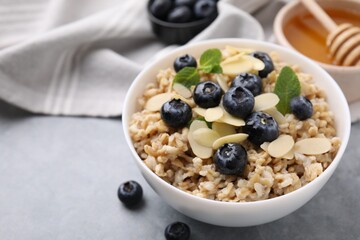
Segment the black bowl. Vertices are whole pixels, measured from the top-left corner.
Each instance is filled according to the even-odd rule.
[[[157,37],[165,44],[175,44],[182,45],[186,43],[194,37],[213,22],[218,15],[218,11],[217,13],[209,17],[185,23],[175,23],[167,22],[156,17],[150,12],[150,6],[153,0],[149,0],[147,7],[148,16],[151,24],[152,30]]]

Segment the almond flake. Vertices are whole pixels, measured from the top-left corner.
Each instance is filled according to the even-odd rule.
[[[219,119],[218,118],[218,122],[221,122],[229,124],[235,126],[239,127],[240,126],[245,126],[245,121],[239,118],[237,118],[231,115],[224,110],[223,112],[223,116]]]
[[[215,108],[210,108],[206,109],[205,116],[204,116],[206,121],[209,122],[213,122],[219,119],[223,116],[224,112],[223,112],[222,108],[218,107],[213,107]]]
[[[220,137],[222,137],[228,135],[236,134],[236,130],[234,126],[224,123],[217,122],[213,122],[212,125],[212,129],[218,133]]]
[[[260,145],[260,148],[263,150],[267,152],[268,151],[268,147],[270,143],[271,142],[264,142],[264,143]]]
[[[267,149],[267,152],[273,157],[277,158],[281,157],[285,155],[292,149],[294,145],[294,141],[292,137],[289,135],[280,135],[278,138],[270,143]]]
[[[228,45],[226,46],[225,47],[226,51],[230,53],[228,54],[234,55],[238,53],[250,54],[251,53],[255,51],[253,49],[245,48],[239,48]]]
[[[207,109],[198,107],[195,107],[192,109],[193,111],[194,112],[200,116],[204,117]]]
[[[277,123],[281,125],[282,124],[286,123],[286,118],[274,107],[272,108],[270,108],[263,111],[267,113],[270,115],[275,119]]]
[[[249,61],[253,64],[253,69],[256,70],[260,71],[264,69],[265,68],[265,64],[260,60],[252,56],[248,55],[244,55],[243,58],[247,59]]]
[[[283,156],[282,157],[282,158],[290,160],[294,158],[294,154],[293,147],[290,151]]]
[[[211,129],[207,128],[199,128],[193,132],[193,137],[196,142],[201,145],[207,147],[211,148],[213,144],[220,136],[217,132]]]
[[[187,99],[182,96],[178,94],[173,94],[172,97],[172,99],[179,99],[191,106],[195,105],[194,104],[193,100],[191,99]]]
[[[255,100],[254,111],[262,111],[275,107],[278,103],[280,99],[279,98],[276,94],[272,93],[263,93],[265,94],[261,94],[255,97]]]
[[[151,111],[160,111],[161,108],[164,103],[171,100],[172,94],[170,93],[160,93],[162,94],[158,94],[152,97],[147,101],[145,105],[145,109]]]
[[[233,142],[234,143],[239,143],[247,139],[248,135],[248,134],[241,133],[237,133],[237,134],[228,135],[217,139],[213,144],[213,149],[217,149],[224,144],[227,143]]]
[[[216,79],[219,85],[224,92],[226,92],[229,88],[228,84],[227,84],[226,80],[219,75],[216,75]]]
[[[238,53],[238,52],[237,48],[227,45],[226,47],[225,45],[225,49],[230,55],[234,55]]]
[[[331,143],[329,139],[325,138],[308,138],[299,141],[295,143],[294,150],[296,152],[308,155],[317,155],[322,154],[328,152],[331,148]]]
[[[192,97],[192,94],[190,90],[183,85],[178,83],[175,83],[173,86],[174,91],[185,98],[188,98]]]
[[[243,57],[242,53],[241,55],[236,55],[233,57],[227,59],[220,64],[222,68],[224,74],[235,76],[239,74],[244,72],[248,72],[253,69],[253,63]]]
[[[193,135],[193,134],[197,129],[208,128],[206,123],[205,121],[195,120],[190,124],[188,135],[188,140],[191,148],[194,154],[198,157],[204,159],[209,158],[211,157],[213,152],[212,148],[203,146],[197,143],[194,138]]]

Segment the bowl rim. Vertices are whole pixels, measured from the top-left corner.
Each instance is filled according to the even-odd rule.
[[[321,181],[329,172],[334,171],[342,158],[349,141],[351,124],[350,110],[342,90],[333,78],[322,68],[318,64],[313,64],[312,60],[291,49],[286,48],[282,46],[263,41],[247,39],[223,38],[215,39],[201,41],[185,45],[169,52],[165,55],[146,66],[137,76],[130,87],[125,98],[122,119],[123,129],[126,141],[135,160],[141,168],[156,180],[157,184],[161,184],[170,191],[174,191],[182,196],[191,198],[191,200],[203,202],[211,205],[232,207],[255,206],[262,206],[265,204],[275,203],[282,200],[291,199],[293,195],[307,191],[307,189]],[[130,102],[133,95],[136,91],[136,83],[140,81],[146,77],[146,73],[156,64],[171,55],[182,52],[187,49],[191,49],[201,45],[212,44],[210,43],[228,45],[234,43],[238,44],[247,43],[255,44],[271,48],[274,51],[281,51],[295,56],[315,68],[327,79],[333,81],[328,81],[336,90],[339,94],[338,99],[342,104],[346,113],[344,117],[346,125],[344,129],[344,134],[341,145],[334,159],[327,169],[318,177],[309,183],[292,192],[274,198],[249,202],[225,202],[204,198],[191,194],[179,189],[165,181],[157,175],[149,168],[145,164],[136,152],[131,139],[128,126],[130,117],[128,114],[129,111],[127,102]]]
[[[296,51],[303,55],[303,54],[290,44],[285,35],[283,29],[283,25],[285,17],[286,16],[291,13],[292,10],[302,4],[298,1],[293,1],[284,5],[280,10],[276,16],[273,25],[273,29],[274,35],[279,44],[283,45]],[[324,68],[329,70],[336,71],[345,71],[351,73],[356,73],[360,71],[360,67],[358,66],[341,66],[328,64],[309,58],[313,61],[314,61]],[[351,2],[356,4],[357,2],[353,0],[344,0],[350,2]],[[310,57],[305,56],[308,58]]]

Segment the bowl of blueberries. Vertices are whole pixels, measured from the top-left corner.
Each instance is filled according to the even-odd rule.
[[[212,23],[218,15],[217,0],[149,0],[147,8],[149,18],[153,32],[160,40],[166,44],[177,44],[181,45],[186,43]]]

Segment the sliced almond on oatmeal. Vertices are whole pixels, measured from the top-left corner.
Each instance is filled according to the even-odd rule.
[[[289,160],[294,158],[294,152],[292,148],[290,151],[283,156],[282,157],[282,158],[286,159],[290,159]]]
[[[206,109],[205,116],[204,116],[206,121],[209,122],[213,122],[219,119],[223,116],[224,112],[223,112],[222,108],[218,107],[213,107],[215,108],[210,108]]]
[[[190,98],[192,95],[191,91],[188,88],[181,84],[177,83],[176,82],[173,86],[173,90],[177,93],[185,98]]]
[[[196,130],[204,128],[208,128],[206,122],[204,121],[198,120],[194,120],[191,124],[189,128],[188,136],[188,140],[191,148],[194,154],[198,157],[204,159],[209,158],[211,157],[213,152],[212,148],[201,145],[196,142],[193,136],[193,134]]]
[[[225,123],[217,122],[213,122],[212,125],[212,129],[218,133],[220,137],[222,137],[228,135],[236,134],[236,130],[234,126]]]
[[[210,147],[211,148],[213,144],[220,136],[217,132],[211,129],[207,128],[202,128],[195,130],[193,133],[193,137],[196,142],[201,145],[206,147]]]
[[[331,148],[331,143],[329,139],[325,138],[306,138],[308,139],[303,139],[295,143],[294,150],[296,152],[308,155],[317,155],[322,154],[328,152]]]
[[[172,94],[170,93],[160,93],[162,94],[158,94],[152,97],[147,101],[145,105],[145,109],[151,111],[160,111],[161,108],[164,103],[170,100],[171,100]]]
[[[220,75],[216,75],[216,79],[219,85],[224,92],[226,92],[229,88],[229,87],[225,79]]]
[[[238,53],[235,55],[227,58],[221,63],[225,64],[232,63],[238,61],[240,59],[241,59],[244,54],[245,53]]]
[[[275,108],[277,107],[273,107],[265,110],[263,111],[267,113],[270,115],[275,119],[278,124],[282,124],[286,123],[286,118]]]
[[[264,69],[265,68],[265,64],[260,60],[252,56],[248,55],[244,55],[243,58],[247,59],[249,61],[253,64],[253,68],[252,69],[260,71]]]
[[[234,47],[227,45],[226,47],[225,45],[225,49],[230,55],[234,55],[238,53],[238,49]]]
[[[217,139],[212,145],[213,149],[217,149],[221,146],[226,143],[235,142],[233,143],[238,143],[242,142],[247,139],[248,135],[248,134],[241,133],[237,133],[237,134],[228,135]]]
[[[264,143],[260,145],[260,148],[263,150],[267,152],[268,151],[268,147],[270,143],[271,142],[264,142]]]
[[[178,94],[172,94],[172,99],[179,99],[183,101],[191,106],[195,105],[194,104],[193,100],[191,99],[187,99],[182,96]]]
[[[276,94],[272,93],[263,93],[265,94],[261,94],[255,97],[255,100],[254,111],[263,111],[274,107],[278,104],[280,100],[278,96]]]
[[[253,69],[253,63],[244,58],[243,59],[243,55],[240,56],[236,55],[236,56],[226,59],[225,61],[220,64],[222,68],[224,74],[227,74],[233,76],[237,75],[244,72],[248,72]]]
[[[194,112],[200,116],[204,117],[207,109],[198,107],[195,107],[192,109],[193,111]]]
[[[223,112],[223,116],[219,119],[217,120],[220,122],[226,123],[231,125],[239,127],[240,126],[245,126],[245,121],[243,119],[237,118],[231,115],[224,110]]]
[[[285,135],[280,135],[277,139],[271,142],[270,143],[267,149],[267,152],[273,157],[274,157],[278,158],[283,156],[289,152],[293,147],[294,146],[294,142],[293,138],[289,135],[287,135],[283,134]]]
[[[228,45],[226,46],[225,47],[226,51],[228,51],[231,55],[235,55],[237,53],[241,53],[248,54],[252,52],[254,52],[254,50],[249,48],[239,48]]]

